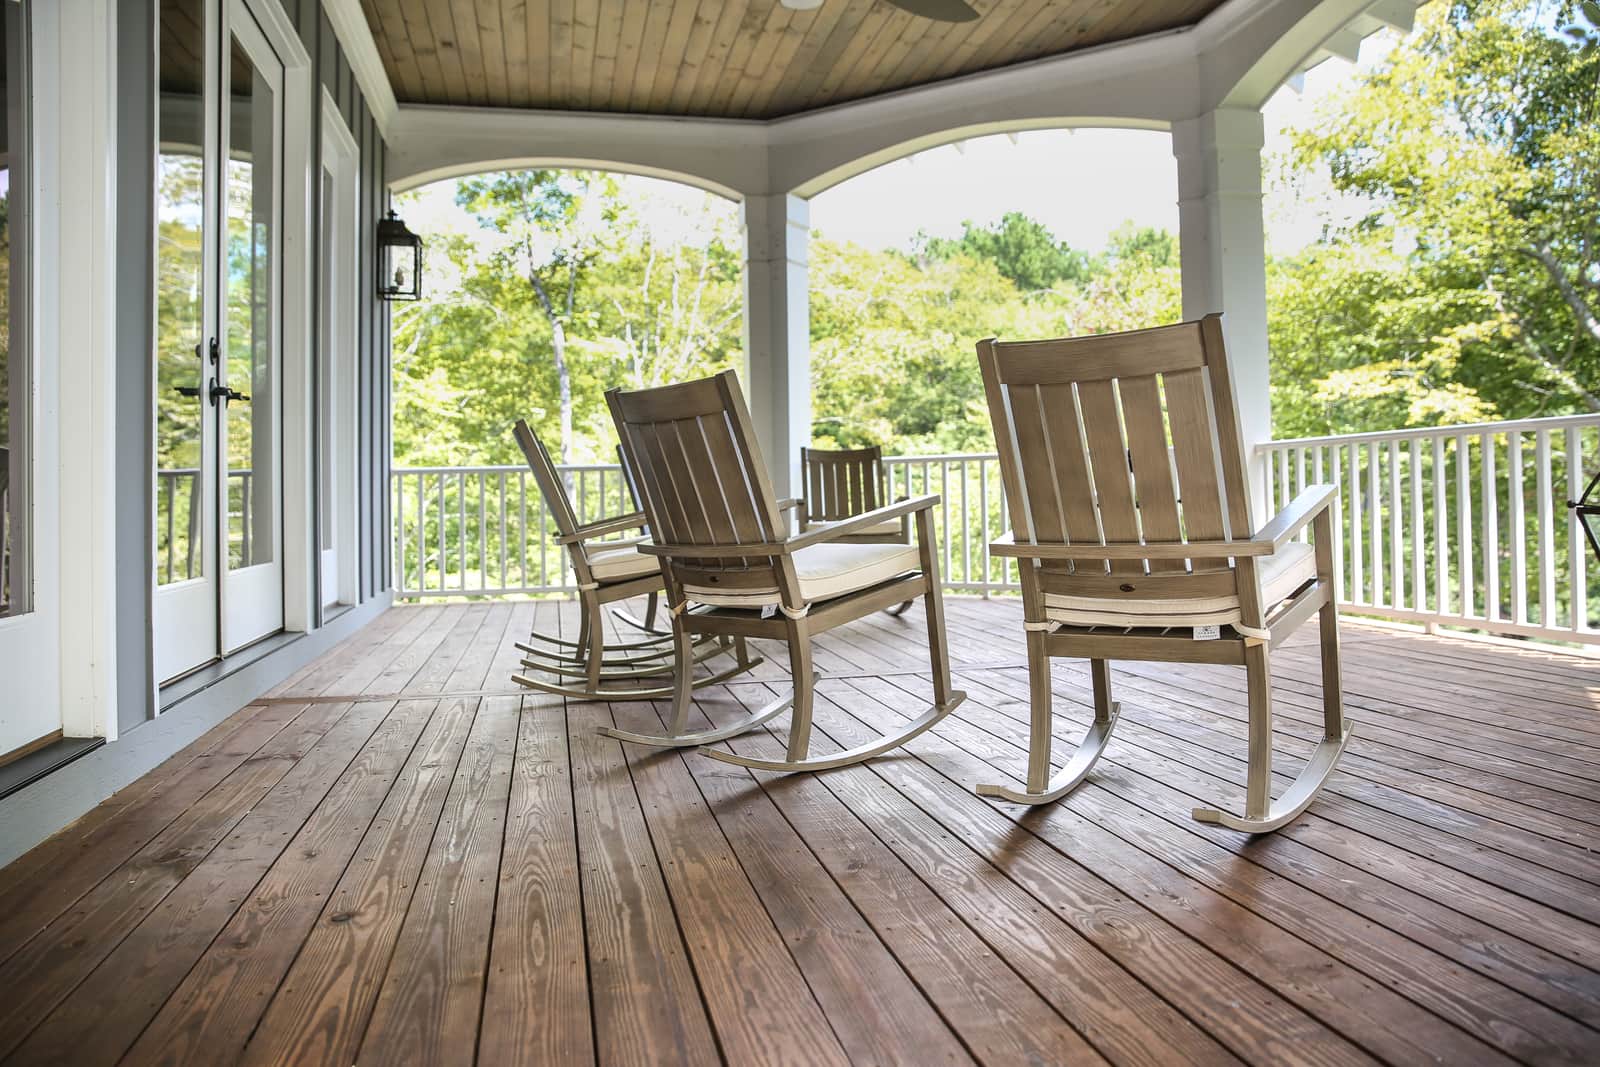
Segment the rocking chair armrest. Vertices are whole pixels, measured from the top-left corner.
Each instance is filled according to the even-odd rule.
[[[597,538],[607,534],[642,528],[648,523],[642,511],[602,520],[577,527],[572,534],[560,536],[556,539],[560,544],[567,545]]]
[[[1321,512],[1329,507],[1337,494],[1337,486],[1328,484],[1310,486],[1304,489],[1271,520],[1254,535],[1252,542],[1269,544],[1274,551],[1293,538]]]
[[[785,556],[814,544],[826,542],[849,534],[854,530],[933,507],[941,499],[936,493],[901,501],[780,541],[736,543],[720,543],[689,545],[659,543],[646,540],[637,546],[641,553],[660,557],[690,559],[720,559]]]
[[[1270,555],[1275,548],[1271,543],[1252,540],[1230,541],[1200,541],[1161,543],[1092,543],[1072,544],[1055,542],[1037,543],[1017,542],[1010,531],[989,544],[991,555],[1013,558],[1067,560],[1092,559],[1183,559],[1199,557],[1252,557]]]
[[[786,554],[789,550],[788,542],[715,543],[694,545],[674,544],[665,544],[647,540],[637,544],[637,550],[643,554],[666,558],[693,560],[774,557]]]
[[[941,498],[938,494],[929,494],[902,500],[844,519],[830,521],[828,525],[816,527],[789,539],[785,544],[790,552],[815,544],[834,540],[893,519],[901,519],[916,512],[930,509],[939,503]]]
[[[803,507],[804,503],[804,498],[785,498],[778,501],[777,508],[779,512],[783,512]]]

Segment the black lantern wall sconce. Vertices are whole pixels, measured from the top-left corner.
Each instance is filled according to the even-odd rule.
[[[1578,502],[1568,501],[1568,506],[1575,512],[1597,561],[1600,562],[1600,496],[1595,492],[1600,484],[1600,473],[1590,480]]]
[[[377,224],[378,296],[387,301],[414,301],[420,299],[421,287],[422,247],[421,237],[410,231],[391,209]]]

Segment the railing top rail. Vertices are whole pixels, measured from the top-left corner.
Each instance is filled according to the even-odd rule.
[[[1566,427],[1600,425],[1600,413],[1429,427],[1417,427],[1398,430],[1273,440],[1256,445],[1255,452],[1260,453],[1293,447],[1304,447],[1335,444],[1346,444],[1437,437],[1470,436],[1478,434],[1562,429]]]
[[[478,473],[511,473],[526,470],[526,466],[519,464],[504,465],[420,466],[399,467],[391,465],[391,473],[396,475]],[[979,461],[998,460],[998,453],[984,452],[889,456],[884,458],[885,463]],[[615,471],[620,469],[616,463],[593,463],[589,464],[559,464],[558,469],[565,472],[594,471]]]
[[[434,466],[416,467],[390,467],[390,473],[394,475],[427,474],[490,473],[513,473],[529,471],[526,464],[500,465]],[[615,471],[619,470],[618,464],[565,464],[557,466],[559,470],[566,472]]]

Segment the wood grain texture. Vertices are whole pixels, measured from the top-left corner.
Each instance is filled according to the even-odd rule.
[[[1579,657],[1345,623],[1347,706],[1363,727],[1316,805],[1267,840],[1192,821],[1190,805],[1244,794],[1247,702],[1242,669],[1202,664],[1113,663],[1121,719],[1105,757],[1073,796],[1040,812],[975,798],[971,783],[1021,775],[1029,737],[1029,694],[1018,601],[947,600],[952,672],[971,700],[895,757],[818,775],[753,772],[686,751],[625,750],[594,732],[601,722],[660,729],[666,704],[576,704],[514,691],[507,675],[529,626],[574,632],[573,603],[465,603],[398,609],[0,875],[0,929],[14,939],[0,967],[0,1064],[280,1063],[324,1067],[364,1064],[820,1063],[1449,1062],[1594,1063],[1600,1056],[1600,864],[1586,848],[1600,828],[1600,780],[1586,754],[1600,665]],[[814,749],[819,755],[897,727],[932,697],[921,604],[899,619],[875,614],[817,636]],[[1323,731],[1316,631],[1309,626],[1274,653],[1275,787],[1283,788]],[[770,660],[757,674],[696,695],[690,729],[737,722],[789,681]],[[1093,668],[1085,661],[1054,662],[1051,730],[1060,751],[1093,720]],[[731,742],[751,759],[784,754],[782,725]]]
[[[658,0],[361,0],[382,60],[400,102],[753,118],[771,118],[1193,24],[1216,7],[1220,0],[1138,0],[1123,4],[1074,0],[973,0],[982,17],[962,25],[923,19],[876,0],[830,0],[814,10],[792,11],[771,0]]]

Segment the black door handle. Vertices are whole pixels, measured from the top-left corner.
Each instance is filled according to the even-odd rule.
[[[247,395],[220,384],[213,377],[210,387],[210,400],[215,405],[220,397],[225,404],[235,400],[248,402],[251,397]]]

